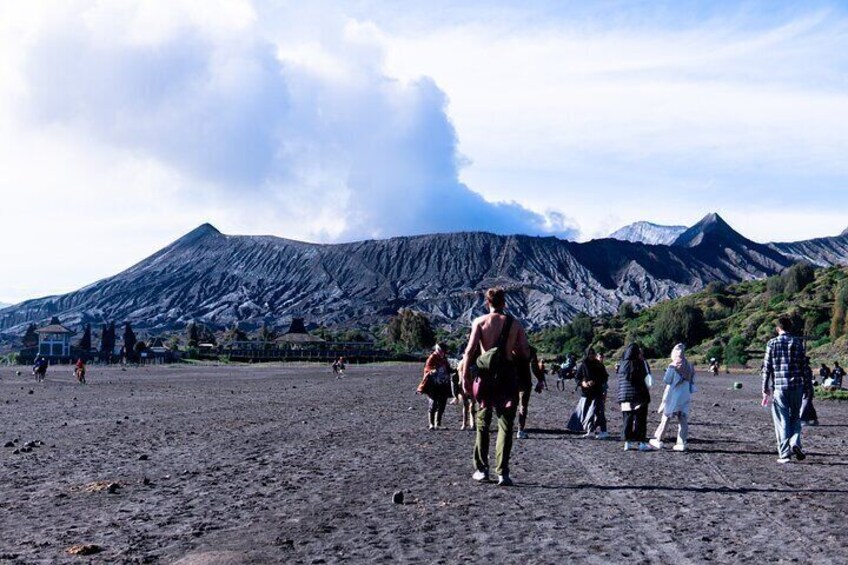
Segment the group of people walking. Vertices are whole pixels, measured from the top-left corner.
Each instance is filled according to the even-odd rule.
[[[509,466],[516,414],[519,420],[518,439],[527,438],[526,425],[533,375],[536,379],[536,391],[541,392],[545,386],[545,368],[530,345],[521,323],[505,312],[505,291],[495,287],[486,292],[486,301],[489,313],[473,320],[469,340],[456,371],[451,369],[446,345],[438,344],[425,365],[424,377],[417,390],[429,397],[428,426],[432,431],[441,428],[445,408],[451,396],[463,405],[463,429],[468,425],[476,430],[472,479],[481,482],[490,481],[490,428],[493,418],[498,423],[494,463],[498,486],[512,485]],[[617,397],[622,412],[622,438],[625,450],[656,451],[665,448],[663,440],[669,424],[676,420],[677,430],[673,451],[687,451],[691,397],[697,390],[695,369],[686,357],[685,344],[677,344],[670,353],[670,361],[662,376],[664,387],[658,411],[662,419],[649,440],[647,426],[653,375],[639,345],[629,344],[616,368],[618,384]],[[777,337],[769,342],[762,369],[763,406],[771,402],[780,463],[787,463],[793,457],[800,461],[807,457],[801,446],[802,403],[812,409],[812,373],[802,340],[791,335],[791,320],[781,317],[776,324]],[[589,348],[574,372],[580,395],[579,401],[567,424],[567,430],[602,439],[609,437],[605,412],[609,377],[605,366],[594,349]]]

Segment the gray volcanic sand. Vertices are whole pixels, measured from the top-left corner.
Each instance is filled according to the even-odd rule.
[[[758,405],[757,377],[703,376],[693,405],[691,453],[624,453],[621,442],[583,439],[560,432],[577,397],[551,390],[532,398],[530,419],[531,439],[515,443],[512,468],[517,487],[506,489],[471,482],[473,433],[460,431],[456,407],[448,406],[446,431],[426,431],[426,401],[413,393],[421,371],[418,365],[353,366],[340,381],[324,366],[200,366],[90,369],[88,386],[72,384],[70,368],[52,368],[45,384],[0,368],[0,445],[18,439],[16,447],[0,447],[0,563],[248,563],[425,562],[562,563],[847,562],[848,550],[841,535],[848,506],[848,461],[845,456],[848,404],[818,402],[822,427],[804,429],[809,458],[804,463],[781,466],[775,463],[774,433],[768,413]],[[103,551],[87,558],[65,553],[74,544],[97,544]],[[613,402],[607,412],[614,435],[620,430],[620,414]],[[29,440],[45,442],[28,453],[13,453]],[[395,490],[405,491],[405,505],[391,503]],[[743,391],[730,390],[735,379],[745,380]]]

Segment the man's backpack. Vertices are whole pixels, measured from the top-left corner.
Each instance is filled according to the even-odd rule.
[[[498,374],[506,363],[506,345],[513,321],[512,317],[508,315],[507,316],[496,346],[488,350],[477,358],[476,364],[481,375],[485,378],[497,378]]]

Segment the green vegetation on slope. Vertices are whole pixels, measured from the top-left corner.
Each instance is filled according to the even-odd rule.
[[[733,365],[743,365],[758,356],[774,333],[774,322],[778,316],[785,314],[791,317],[798,333],[805,335],[814,363],[848,354],[848,268],[814,269],[805,263],[791,266],[782,274],[765,280],[749,281],[734,285],[712,283],[699,293],[665,302],[638,312],[629,305],[624,305],[617,315],[592,319],[581,316],[565,327],[542,330],[531,335],[531,341],[545,355],[558,356],[570,353],[580,355],[585,347],[592,345],[610,355],[618,355],[626,343],[636,341],[642,344],[650,358],[665,358],[675,343],[682,342],[688,344],[693,359],[702,362],[712,357]]]

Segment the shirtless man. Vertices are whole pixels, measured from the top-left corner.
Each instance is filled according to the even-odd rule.
[[[509,474],[509,460],[513,438],[512,433],[518,402],[518,389],[516,363],[517,359],[530,360],[530,349],[525,332],[520,322],[505,314],[505,291],[499,287],[486,291],[486,302],[490,314],[477,318],[472,324],[471,333],[461,368],[465,392],[473,395],[478,404],[474,461],[475,472],[472,477],[475,481],[482,482],[489,480],[489,430],[493,415],[497,417],[498,432],[496,446],[496,470],[499,486],[512,486]],[[491,376],[484,377],[477,369],[476,362],[482,354],[499,345],[503,339],[503,362],[495,379]]]

